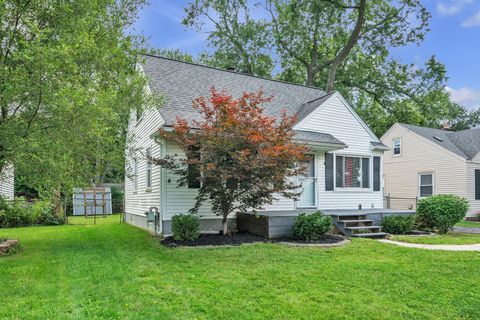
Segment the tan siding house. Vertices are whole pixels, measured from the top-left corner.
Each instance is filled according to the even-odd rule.
[[[476,193],[480,180],[475,178],[475,170],[480,170],[480,155],[478,151],[475,157],[470,156],[475,153],[476,143],[480,141],[480,129],[475,129],[459,132],[455,132],[396,123],[384,135],[381,139],[383,143],[391,147],[390,151],[384,153],[384,176],[385,194],[390,200],[390,206],[394,209],[408,209],[415,208],[416,200],[434,194],[452,194],[468,198],[470,205],[470,215],[480,211],[480,199],[476,199]]]

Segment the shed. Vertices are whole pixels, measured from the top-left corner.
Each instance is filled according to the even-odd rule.
[[[74,189],[73,198],[73,215],[86,215],[84,216],[93,215],[97,215],[112,214],[112,207],[111,188],[96,187],[98,188],[94,188],[84,189],[78,188]]]

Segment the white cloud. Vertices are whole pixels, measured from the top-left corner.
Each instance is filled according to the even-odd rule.
[[[462,26],[465,27],[471,27],[480,26],[480,11],[473,16],[462,22]]]
[[[437,4],[437,12],[442,15],[449,16],[457,14],[463,10],[466,5],[472,4],[475,0],[450,0],[452,1],[445,2],[441,2]]]
[[[448,86],[445,87],[446,92],[450,95],[451,99],[458,104],[470,109],[476,109],[480,107],[480,90],[476,91],[468,87],[463,87],[459,89],[455,89]]]

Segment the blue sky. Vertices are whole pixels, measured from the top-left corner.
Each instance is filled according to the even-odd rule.
[[[423,43],[419,46],[411,46],[394,50],[393,55],[406,63],[414,63],[421,65],[433,54],[446,65],[449,78],[447,89],[451,94],[453,100],[469,108],[480,108],[480,0],[425,0],[421,2],[428,8],[432,15],[430,22],[430,32]],[[202,51],[207,47],[206,34],[185,29],[181,23],[184,13],[184,8],[189,1],[185,0],[151,0],[151,4],[142,9],[133,31],[145,35],[148,39],[150,46],[158,48],[177,48],[194,55]]]

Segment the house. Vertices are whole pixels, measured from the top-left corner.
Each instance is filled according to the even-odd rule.
[[[320,209],[325,210],[356,210],[360,209],[381,210],[383,206],[382,153],[387,149],[338,92],[327,94],[318,88],[258,77],[196,64],[178,61],[149,55],[145,55],[139,68],[148,78],[148,90],[164,96],[165,102],[160,108],[148,109],[142,114],[132,111],[128,129],[129,135],[126,158],[125,201],[125,221],[140,227],[154,229],[153,223],[146,221],[145,212],[152,207],[158,208],[160,215],[156,231],[170,234],[172,216],[187,213],[193,207],[198,186],[177,187],[177,177],[168,171],[147,161],[148,156],[159,157],[182,153],[179,146],[160,137],[157,131],[163,127],[167,131],[178,116],[191,121],[200,116],[192,107],[192,100],[200,96],[209,96],[211,86],[237,97],[246,91],[257,91],[261,88],[267,95],[273,95],[273,101],[264,105],[264,112],[269,115],[278,115],[285,109],[289,115],[296,116],[295,139],[309,145],[311,152],[306,175],[298,178],[304,189],[298,201],[278,196],[273,204],[265,206],[262,212],[296,213]],[[206,203],[199,211],[202,231],[221,230],[221,219],[211,213]],[[235,224],[235,215],[229,223]]]
[[[470,215],[480,211],[480,128],[456,132],[445,129],[434,129],[411,125],[396,123],[385,133],[381,139],[384,144],[391,146],[391,150],[384,155],[385,193],[391,197],[391,207],[399,209],[414,207],[416,200],[435,194],[452,194],[464,197],[470,202]]]
[[[9,165],[7,165],[3,171],[4,172],[0,172],[0,196],[5,198],[8,199],[13,199],[14,197],[14,170],[13,166]]]

